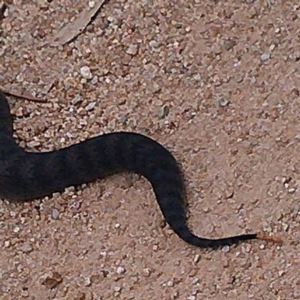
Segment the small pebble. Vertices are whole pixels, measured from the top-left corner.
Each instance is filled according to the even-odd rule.
[[[199,262],[201,258],[200,254],[196,254],[193,261],[195,262],[193,263],[198,263]]]
[[[92,79],[92,76],[93,78],[90,68],[88,66],[84,66],[80,68],[80,72],[81,76],[85,79]]]
[[[94,8],[95,4],[95,1],[89,1],[88,5],[90,9],[91,8]]]
[[[117,267],[116,273],[120,275],[125,273],[125,269],[123,267],[119,266],[120,267]]]
[[[149,277],[151,273],[151,270],[148,268],[144,268],[143,270],[143,274],[145,277]]]
[[[220,100],[219,98],[219,103],[220,107],[224,107],[228,105],[229,105],[230,102],[226,99],[222,98]]]
[[[284,231],[288,231],[289,229],[289,224],[285,223],[283,223],[282,226]]]
[[[134,44],[132,44],[127,48],[126,53],[133,56],[137,54],[138,50],[138,46]]]
[[[91,102],[85,107],[86,111],[90,111],[93,110],[96,104],[96,102]]]
[[[222,250],[223,253],[228,253],[230,249],[231,248],[227,245],[223,247]]]
[[[157,115],[159,119],[162,119],[166,117],[169,113],[169,107],[170,106],[166,105],[162,107],[161,107],[158,112]]]
[[[173,281],[168,281],[167,284],[168,287],[173,287],[174,285]]]
[[[261,56],[261,60],[262,62],[266,61],[270,58],[270,54],[268,53],[263,53]]]
[[[18,233],[20,231],[20,227],[19,226],[15,226],[17,227],[14,227],[13,231],[14,233]]]
[[[59,217],[59,211],[55,208],[53,208],[51,212],[51,215],[52,219],[57,220]]]
[[[199,74],[195,74],[197,75],[193,75],[195,76],[193,77],[195,81],[201,81],[201,75]]]
[[[122,288],[119,286],[115,286],[114,289],[115,292],[120,292]]]
[[[4,243],[4,247],[7,248],[11,245],[10,241],[8,240],[7,239]]]
[[[25,244],[24,242],[20,248],[21,251],[25,253],[28,253],[32,251],[33,249],[30,243],[29,242],[25,242]]]
[[[75,95],[73,99],[71,100],[71,104],[74,105],[78,104],[78,103],[82,102],[82,97],[79,95]]]
[[[90,277],[85,277],[84,280],[84,286],[89,287],[87,286],[91,286],[91,282],[92,284],[91,279]]]

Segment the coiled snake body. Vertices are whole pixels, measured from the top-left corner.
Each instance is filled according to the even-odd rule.
[[[86,183],[114,174],[122,172],[131,172],[139,174],[148,179],[152,186],[158,203],[166,221],[178,236],[186,242],[194,246],[215,248],[220,246],[234,244],[240,241],[258,238],[256,234],[248,234],[213,240],[197,237],[188,229],[185,211],[185,192],[184,183],[181,171],[173,155],[165,148],[155,141],[143,135],[130,132],[119,132],[101,135],[70,146],[65,148],[49,152],[35,153],[27,152],[16,143],[13,137],[13,123],[8,103],[4,95],[0,90],[0,197],[11,201],[23,202],[50,195],[54,192],[61,192],[67,187]]]

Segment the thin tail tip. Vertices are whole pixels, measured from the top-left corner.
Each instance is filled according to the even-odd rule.
[[[179,235],[179,237],[189,244],[197,247],[204,248],[217,248],[225,246],[230,246],[242,242],[256,239],[281,245],[283,244],[283,240],[280,238],[275,236],[271,236],[265,233],[261,232],[249,234],[244,234],[236,236],[226,237],[228,238],[212,239],[208,239],[199,237],[195,235],[186,227],[178,231],[174,231]]]
[[[283,244],[283,239],[277,236],[271,236],[267,234],[264,232],[259,232],[256,234],[256,238],[259,240],[262,240],[268,242],[269,242],[281,245]]]

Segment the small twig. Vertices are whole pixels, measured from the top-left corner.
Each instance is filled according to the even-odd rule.
[[[261,232],[257,234],[257,239],[262,240],[269,242],[270,242],[282,245],[283,244],[283,240],[282,239],[278,237],[266,235],[268,234]]]
[[[39,98],[33,97],[34,96],[23,95],[18,93],[5,90],[2,88],[1,87],[2,92],[7,95],[10,96],[12,96],[20,99],[24,99],[29,101],[40,102],[44,103],[48,101],[47,100]]]

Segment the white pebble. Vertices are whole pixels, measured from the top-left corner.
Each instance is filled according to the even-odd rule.
[[[20,227],[16,226],[17,227],[14,227],[13,231],[14,233],[18,233],[20,231]]]
[[[88,66],[84,66],[80,68],[80,73],[83,78],[87,79],[91,79],[93,77],[90,69]]]
[[[120,292],[121,291],[121,287],[119,286],[115,286],[114,289],[115,292]]]
[[[199,254],[196,254],[194,258],[194,263],[198,263],[200,261],[201,257]]]
[[[230,248],[227,244],[226,247],[225,245],[222,249],[222,252],[225,253],[229,252]]]
[[[168,281],[167,284],[168,287],[173,287],[174,284],[173,281]]]
[[[263,53],[261,56],[261,61],[266,61],[270,58],[270,54],[268,53]]]
[[[88,6],[89,4],[89,8],[94,8],[95,6],[95,1],[89,1],[89,2]]]
[[[117,266],[116,273],[120,275],[125,273],[125,269],[123,267],[119,266],[118,268]]]
[[[55,208],[53,208],[51,212],[51,215],[52,219],[56,220],[57,219],[59,218],[59,211]]]

